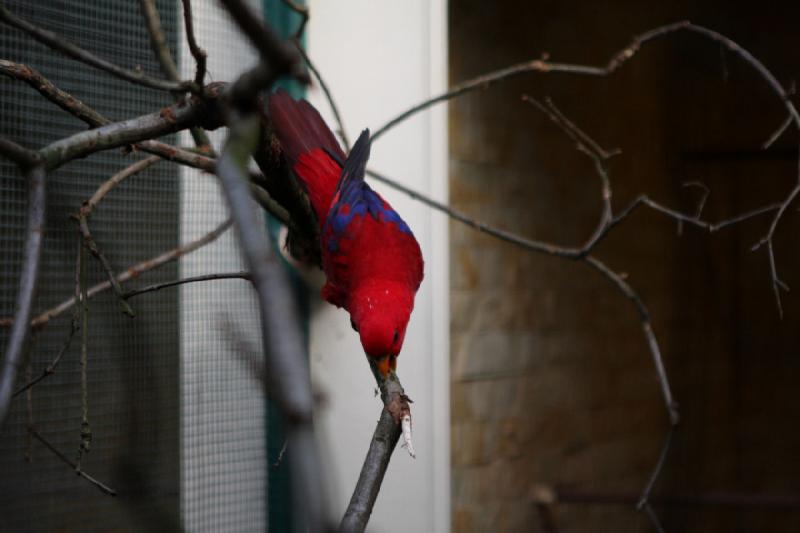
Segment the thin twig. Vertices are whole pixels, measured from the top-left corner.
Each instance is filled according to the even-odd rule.
[[[190,52],[195,60],[196,64],[195,83],[199,86],[203,86],[206,73],[207,63],[207,52],[198,45],[195,34],[194,29],[191,0],[182,0],[184,19],[184,26],[188,45]]]
[[[784,121],[762,145],[762,149],[766,150],[772,146],[782,135],[794,121],[794,117],[790,114],[786,118]]]
[[[8,77],[22,81],[34,88],[47,99],[91,126],[95,127],[108,122],[103,116],[70,94],[58,88],[36,70],[29,66],[0,59],[0,73]]]
[[[79,229],[83,239],[83,246],[90,251],[93,256],[100,262],[117,297],[122,312],[131,317],[135,317],[135,313],[128,303],[124,300],[124,292],[115,276],[109,261],[100,250],[95,241],[88,226],[88,215],[82,211],[77,217]]]
[[[664,402],[669,415],[670,423],[673,427],[678,424],[680,419],[677,404],[673,398],[664,366],[659,346],[653,331],[649,312],[638,293],[619,275],[593,256],[588,255],[583,258],[584,262],[602,274],[628,299],[632,302],[639,316],[644,335],[654,362]]]
[[[228,219],[208,233],[195,240],[132,266],[118,274],[115,278],[121,283],[138,277],[143,273],[153,270],[192,252],[214,241],[230,227],[232,222]],[[31,320],[31,327],[40,328],[47,324],[52,319],[73,307],[77,301],[74,296],[47,310]],[[104,281],[93,286],[87,290],[87,295],[90,299],[96,295],[111,289],[110,281]],[[0,322],[0,326],[11,326],[16,322],[11,318],[2,318]]]
[[[614,53],[606,64],[598,66],[552,62],[538,59],[527,61],[488,73],[457,84],[444,92],[417,104],[402,112],[374,131],[371,137],[373,141],[395,126],[414,115],[434,105],[479,89],[486,89],[493,84],[521,74],[530,73],[559,73],[600,77],[611,75],[634,56],[644,44],[661,37],[684,30],[694,32],[724,45],[754,67],[781,99],[793,120],[800,126],[800,117],[779,82],[764,65],[739,45],[725,36],[701,26],[695,25],[688,21],[681,21],[676,23],[660,26],[637,36],[624,48]]]
[[[752,247],[752,250],[756,250],[766,243],[772,282],[772,287],[778,308],[779,318],[783,319],[783,312],[780,295],[781,290],[788,291],[788,286],[778,277],[773,244],[773,237],[780,219],[785,212],[800,192],[800,180],[798,182],[781,205],[774,217],[767,233],[761,240]]]
[[[301,17],[301,21],[297,29],[294,34],[293,39],[299,42],[301,38],[310,17],[310,13],[308,7],[300,4],[292,0],[282,0],[286,6]]]
[[[150,37],[151,45],[163,72],[168,79],[174,81],[180,79],[179,71],[170,51],[162,26],[160,17],[154,0],[140,0],[140,5],[147,29]]]
[[[27,426],[29,428],[35,427],[34,419],[33,400],[33,390],[28,388],[26,396],[26,404]],[[29,432],[27,437],[25,457],[26,461],[30,463],[33,462],[33,439]],[[32,379],[32,367],[29,351],[29,355],[26,366],[26,380],[31,381]],[[32,335],[31,346],[35,343],[34,335]]]
[[[662,446],[662,449],[657,463],[641,495],[637,504],[637,509],[640,510],[649,504],[653,490],[659,478],[667,459],[675,430],[674,424],[669,430],[666,438]]]
[[[272,466],[273,469],[277,469],[282,463],[285,453],[286,453],[288,441],[284,439],[284,442],[280,451],[279,452],[278,456]]]
[[[257,203],[288,228],[293,231],[300,231],[291,217],[287,209],[276,200],[262,187],[251,181],[250,185],[253,198]]]
[[[77,464],[70,460],[67,456],[62,453],[33,428],[29,428],[28,430],[32,436],[47,448],[63,462],[75,470],[76,474],[82,477],[98,488],[102,493],[112,496],[116,496],[117,494],[115,490],[104,484],[85,472],[83,469],[79,469]]]
[[[39,42],[73,59],[109,73],[117,77],[138,85],[155,89],[170,91],[186,91],[194,88],[193,82],[187,81],[178,83],[170,81],[153,78],[140,71],[133,71],[122,68],[68,41],[59,35],[51,31],[43,29],[25,20],[14,15],[0,3],[0,21],[20,30],[26,33]]]
[[[373,132],[372,137],[373,141],[395,126],[417,113],[435,105],[478,89],[484,89],[495,83],[517,75],[533,72],[542,73],[561,73],[604,77],[612,74],[631,59],[645,44],[659,38],[681,31],[694,33],[721,45],[737,55],[758,73],[780,100],[787,111],[789,117],[767,141],[763,147],[768,147],[793,122],[800,131],[800,115],[782,85],[767,67],[747,50],[731,39],[713,30],[684,21],[675,23],[660,26],[636,36],[628,46],[612,55],[606,65],[598,66],[549,62],[544,60],[534,60],[525,62],[479,76],[456,85],[447,91],[419,103],[404,111]],[[774,216],[769,232],[756,244],[755,249],[765,243],[770,267],[771,284],[779,314],[782,319],[782,307],[780,294],[786,285],[778,276],[774,253],[773,238],[777,224],[800,191],[800,158],[798,164],[797,185],[791,190]]]
[[[190,283],[200,282],[213,280],[234,279],[239,279],[250,280],[252,276],[247,272],[232,272],[230,273],[223,273],[195,276],[172,281],[154,284],[141,288],[128,291],[124,293],[124,298],[129,299],[147,293],[157,291],[163,289]]]
[[[649,502],[644,505],[643,508],[650,521],[657,533],[666,533],[658,517]]]
[[[349,151],[350,144],[342,118],[335,100],[327,84],[316,67],[298,41],[295,41],[295,45],[308,68],[311,72],[322,90],[332,112],[337,125],[337,131],[343,143],[345,152]]]
[[[170,81],[180,82],[180,77],[179,71],[169,48],[162,26],[160,17],[154,0],[140,0],[142,10],[154,52],[164,74]],[[210,138],[202,128],[195,126],[190,128],[190,132],[197,146],[211,148]],[[198,62],[198,71],[194,83],[196,92],[203,88],[203,79],[205,75],[205,55],[203,55],[202,76],[199,69],[201,64]],[[193,26],[191,20],[191,5],[188,6],[189,12],[187,16],[186,9],[188,0],[184,0],[184,7],[185,21],[188,16],[187,31],[193,31]],[[180,103],[184,97],[181,93],[174,93],[176,101]],[[193,32],[190,37],[193,41]],[[193,55],[196,50],[192,50]]]
[[[78,308],[80,318],[81,340],[81,355],[80,359],[81,375],[81,394],[82,416],[80,435],[80,443],[77,454],[76,465],[76,471],[80,471],[83,454],[90,452],[92,434],[88,419],[88,304],[86,272],[87,268],[87,245],[84,238],[79,245],[79,259],[77,271],[76,297],[79,302]]]
[[[10,334],[8,339],[0,372],[0,427],[2,427],[7,417],[18,371],[27,346],[31,330],[30,322],[33,309],[33,303],[38,282],[42,246],[44,238],[46,215],[45,172],[42,165],[36,165],[27,169],[26,174],[28,185],[28,217],[25,246],[16,304],[16,309]]]
[[[47,366],[38,377],[29,380],[27,384],[22,387],[14,393],[13,397],[15,397],[26,391],[53,374],[54,374],[62,358],[69,348],[76,332],[79,329],[77,317],[75,315],[70,322],[70,328],[66,339],[62,347],[59,351],[56,356]]]
[[[143,171],[162,159],[156,156],[152,156],[133,163],[114,175],[110,178],[101,184],[95,192],[86,203],[84,209],[86,216],[91,215],[94,209],[105,197],[110,191],[126,179]]]
[[[91,233],[88,222],[93,210],[112,189],[124,180],[144,170],[161,159],[157,155],[134,163],[103,182],[90,199],[84,203],[76,217],[84,244],[101,264],[118,299],[121,310],[129,316],[134,317],[135,313],[124,297],[124,292],[116,278],[109,261],[100,250]]]

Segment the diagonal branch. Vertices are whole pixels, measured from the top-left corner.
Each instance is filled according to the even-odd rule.
[[[124,298],[129,299],[144,294],[167,288],[178,286],[185,284],[192,283],[215,280],[230,279],[241,279],[250,281],[252,276],[247,272],[234,272],[230,273],[223,273],[203,275],[190,277],[172,281],[154,284],[141,288],[128,291],[124,294]]]
[[[38,280],[41,252],[43,242],[46,216],[45,191],[45,171],[40,163],[26,170],[26,177],[28,181],[28,217],[27,234],[24,252],[14,320],[0,369],[0,428],[4,423],[8,414],[18,371],[22,363],[22,357],[28,343],[31,329],[30,320],[33,310],[33,302]]]
[[[240,28],[259,52],[262,62],[261,69],[267,71],[263,74],[265,79],[274,79],[280,75],[285,74],[296,79],[302,83],[307,83],[309,78],[297,51],[289,42],[281,40],[275,33],[264,21],[262,17],[251,9],[244,0],[220,0]],[[265,82],[262,87],[269,86]]]
[[[77,318],[77,316],[73,316],[73,318],[70,322],[70,329],[64,343],[54,359],[48,364],[39,376],[31,380],[25,385],[16,391],[12,396],[15,397],[23,393],[51,375],[54,374],[61,360],[66,352],[69,348],[77,330],[79,329]]]
[[[192,11],[191,0],[182,0],[184,19],[184,26],[186,33],[186,37],[190,52],[195,60],[196,64],[195,83],[199,86],[203,86],[207,67],[207,52],[198,45],[195,34]]]
[[[163,72],[169,80],[175,81],[180,79],[179,71],[170,51],[162,26],[160,17],[154,0],[140,0],[140,5],[147,29],[150,37],[151,45]]]
[[[384,405],[352,496],[338,530],[343,533],[362,533],[366,528],[381,487],[385,473],[398,440],[403,433],[404,419],[410,424],[410,400],[405,393],[397,375],[392,371],[385,379],[377,369],[374,363],[370,358],[370,366],[380,390]],[[409,437],[404,444],[409,448],[409,452],[413,457],[413,448]]]
[[[192,89],[197,89],[192,81],[179,82],[179,83],[153,78],[141,72],[128,70],[118,66],[68,41],[54,32],[43,29],[13,14],[0,3],[0,21],[24,32],[39,42],[73,59],[109,73],[117,77],[138,85],[155,89],[170,91],[186,91]]]
[[[161,20],[154,0],[139,0],[154,52],[163,72],[168,79],[177,82],[181,81],[178,68],[172,56],[161,24]],[[195,80],[195,90],[199,91],[203,86],[205,74],[206,53],[199,49],[194,41],[193,28],[191,17],[191,5],[188,0],[184,0],[184,16],[190,43],[194,43],[192,50],[193,55],[201,53],[202,61],[202,71],[200,61],[198,60],[198,69]],[[197,146],[211,148],[210,139],[203,129],[196,126],[189,129]],[[183,95],[176,93],[175,98],[177,102],[182,102]]]
[[[701,35],[726,47],[738,55],[757,71],[779,97],[796,125],[800,128],[800,116],[783,88],[771,72],[757,59],[737,43],[725,36],[707,28],[693,24],[688,21],[681,21],[676,23],[660,26],[636,36],[626,47],[614,53],[605,65],[592,65],[552,62],[538,59],[526,61],[485,74],[457,84],[444,92],[417,104],[402,112],[374,131],[371,137],[373,141],[400,123],[414,115],[430,107],[476,90],[484,90],[496,83],[520,75],[530,73],[558,73],[598,77],[609,76],[634,57],[643,45],[658,38],[681,31],[688,31]]]
[[[116,491],[93,477],[87,473],[56,448],[48,441],[36,430],[33,428],[29,428],[29,433],[63,462],[72,468],[78,476],[82,477],[99,489],[102,492],[110,496],[115,496],[117,495]]]
[[[138,277],[143,273],[156,269],[168,263],[176,260],[199,249],[208,244],[213,242],[230,228],[232,221],[228,219],[206,234],[195,240],[170,250],[159,255],[131,266],[115,277],[121,284]],[[40,328],[47,324],[50,320],[60,315],[74,306],[77,301],[74,296],[41,313],[31,320],[30,325],[35,328]],[[111,284],[108,280],[90,287],[87,291],[87,295],[90,299],[96,295],[111,289]],[[13,318],[1,318],[0,327],[8,327],[16,323]]]
[[[28,66],[0,59],[0,74],[25,82],[36,90],[49,101],[88,124],[92,128],[109,124],[113,122],[70,94],[58,88],[34,69]],[[133,146],[142,150],[159,156],[165,159],[210,172],[214,172],[215,164],[213,160],[201,154],[187,151],[156,140],[145,140]],[[224,85],[217,84],[215,91],[220,91]]]
[[[218,163],[217,171],[230,207],[245,258],[259,302],[268,386],[271,396],[279,406],[287,424],[286,431],[293,478],[293,506],[298,520],[304,519],[309,531],[322,531],[325,521],[321,465],[315,443],[312,424],[313,398],[309,376],[309,368],[301,333],[298,326],[296,303],[289,287],[286,272],[274,256],[252,202],[248,182],[248,162],[260,139],[260,121],[257,115],[251,114],[240,117],[234,112],[229,122],[230,134]]]
[[[30,168],[36,165],[40,162],[40,157],[36,152],[28,149],[10,140],[0,136],[0,155],[4,156],[16,164],[22,169]]]
[[[601,77],[609,76],[633,58],[643,45],[662,37],[682,31],[693,33],[721,45],[737,55],[762,78],[785,107],[788,117],[763,145],[764,149],[772,144],[792,123],[800,131],[800,115],[782,85],[767,67],[747,50],[728,37],[708,28],[684,20],[676,23],[660,26],[636,36],[626,47],[612,55],[607,64],[598,66],[552,62],[538,59],[521,63],[482,75],[455,85],[447,91],[421,102],[402,112],[374,131],[371,137],[373,141],[406,119],[432,106],[479,89],[484,89],[500,81],[526,73],[557,73]],[[754,246],[754,250],[766,244],[772,288],[780,318],[783,314],[780,295],[782,290],[788,290],[787,286],[778,276],[774,251],[773,239],[778,223],[800,192],[800,162],[799,158],[797,181],[773,216],[772,224],[766,235]]]
[[[332,112],[337,125],[337,131],[343,143],[345,152],[348,152],[350,148],[350,143],[345,129],[343,120],[340,114],[338,107],[326,82],[306,52],[298,42],[295,42],[296,47],[307,66],[320,86]]]
[[[87,156],[95,152],[132,144],[179,131],[198,124],[213,130],[221,125],[220,118],[216,106],[225,85],[216,84],[206,87],[203,98],[193,97],[186,103],[175,104],[156,112],[120,122],[107,124],[92,130],[84,131],[54,142],[40,150],[39,153],[48,169],[54,169],[74,159]]]
[[[36,90],[46,98],[71,114],[93,127],[110,122],[100,114],[70,94],[58,88],[36,70],[29,66],[0,59],[0,74],[25,82]]]

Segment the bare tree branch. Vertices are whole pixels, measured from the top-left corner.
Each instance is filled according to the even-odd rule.
[[[232,225],[231,219],[225,221],[208,233],[195,240],[132,266],[117,275],[116,278],[121,284],[144,273],[176,260],[214,241],[226,231]],[[77,301],[74,296],[49,309],[32,319],[30,326],[36,328],[41,328],[54,318],[73,307]],[[87,291],[87,295],[90,299],[96,295],[111,289],[110,281],[105,281],[90,287]],[[2,318],[0,322],[0,327],[15,325],[15,320],[11,318]]]
[[[94,194],[81,208],[75,217],[77,221],[84,245],[101,264],[117,297],[121,310],[129,316],[134,317],[135,313],[124,297],[124,293],[115,276],[109,261],[100,250],[91,233],[88,222],[95,207],[105,196],[111,190],[122,181],[144,170],[161,159],[156,155],[132,164],[102,183]]]
[[[308,80],[295,49],[282,41],[240,0],[222,0],[229,13],[261,53],[260,66],[240,76],[229,93],[235,110],[230,113],[228,122],[230,134],[217,165],[217,173],[223,186],[240,239],[242,248],[259,301],[267,383],[267,388],[283,414],[286,422],[287,444],[293,476],[293,510],[298,524],[303,523],[307,531],[323,531],[327,519],[323,494],[322,469],[313,433],[312,416],[314,402],[310,382],[308,362],[297,320],[296,303],[289,288],[285,271],[276,259],[264,234],[259,229],[259,220],[252,204],[248,176],[248,162],[260,143],[262,136],[260,119],[256,112],[256,97],[259,91],[270,86],[279,75],[288,74],[302,82]]]
[[[191,0],[182,0],[184,19],[184,25],[186,33],[187,41],[190,51],[196,63],[195,83],[199,86],[203,86],[206,73],[207,63],[207,52],[199,46],[196,40],[194,29]]]
[[[28,84],[49,100],[76,117],[94,127],[108,122],[104,117],[73,96],[58,88],[32,67],[0,59],[0,73],[8,77],[22,81]]]
[[[101,264],[118,299],[119,305],[123,313],[131,317],[135,317],[135,313],[128,303],[124,300],[124,292],[115,276],[109,261],[100,250],[95,241],[88,226],[88,216],[82,211],[77,217],[79,228],[82,238],[84,248],[88,249],[91,253]]]
[[[651,476],[642,493],[637,504],[637,508],[641,510],[645,506],[650,505],[651,496],[656,483],[666,462],[669,453],[676,426],[672,425],[669,430],[666,438],[663,444],[656,466],[651,474]]]
[[[162,159],[160,157],[152,156],[136,162],[123,169],[101,184],[92,196],[85,204],[85,212],[86,216],[91,215],[94,209],[105,197],[109,192],[123,181],[128,178],[143,171]]]
[[[0,3],[0,21],[26,33],[39,42],[71,58],[135,84],[155,89],[170,91],[184,91],[196,89],[193,82],[189,81],[177,83],[153,78],[141,72],[133,71],[122,68],[83,49],[51,31],[43,29],[29,22],[14,15]]]
[[[181,81],[178,68],[172,56],[161,24],[161,20],[154,0],[140,0],[140,3],[154,52],[163,72],[168,79],[177,82]],[[202,128],[195,126],[190,128],[190,132],[197,146],[211,148],[210,138]],[[201,65],[198,61],[198,69],[195,80],[195,90],[199,91],[203,86],[206,59],[205,51],[191,49],[193,55],[197,52],[202,52],[202,73],[200,69]],[[193,27],[191,16],[191,5],[188,0],[184,0],[184,13],[187,30],[187,35],[191,44],[194,40]],[[175,100],[180,103],[183,97],[181,93],[175,93]]]
[[[30,320],[33,310],[33,302],[38,280],[41,252],[44,237],[46,214],[45,171],[40,163],[26,169],[26,176],[28,183],[28,220],[25,246],[13,325],[8,339],[0,372],[0,428],[4,423],[8,414],[12,395],[15,385],[18,371],[22,363],[22,356],[25,352],[31,331]]]
[[[262,68],[267,72],[263,75],[265,79],[273,79],[283,74],[289,75],[302,83],[308,83],[309,79],[297,52],[295,48],[287,42],[280,40],[271,29],[266,25],[261,16],[256,13],[242,0],[220,0],[232,17],[261,55],[262,61]],[[262,86],[268,86],[265,82]]]
[[[649,312],[641,298],[622,277],[593,256],[587,255],[583,259],[587,264],[602,274],[617,287],[622,294],[633,303],[639,315],[644,335],[653,359],[662,391],[662,395],[668,412],[671,425],[677,425],[680,419],[677,404],[673,398],[664,366],[659,346],[653,331]]]
[[[16,397],[34,386],[51,375],[54,374],[63,356],[69,348],[76,332],[79,330],[77,316],[74,316],[70,323],[70,328],[66,339],[62,347],[52,361],[45,368],[39,376],[31,380],[12,395]]]
[[[80,471],[83,455],[91,450],[92,433],[88,418],[88,304],[86,272],[87,268],[87,245],[84,237],[79,244],[78,266],[76,273],[76,283],[75,296],[78,302],[78,313],[80,318],[81,342],[80,372],[81,380],[81,407],[82,417],[80,433],[80,442],[77,453],[76,466],[76,471]],[[111,279],[114,279],[112,274]]]
[[[152,46],[162,70],[168,79],[174,81],[180,79],[179,71],[170,51],[162,26],[160,17],[154,0],[140,0],[140,5]]]
[[[545,73],[561,73],[594,76],[609,76],[632,58],[644,44],[659,38],[681,31],[695,33],[723,46],[737,55],[756,71],[781,101],[788,113],[788,118],[766,142],[763,147],[768,147],[792,122],[800,131],[800,114],[790,99],[788,94],[777,79],[763,63],[733,40],[713,30],[685,21],[661,26],[636,36],[628,46],[615,53],[605,66],[558,63],[538,59],[521,63],[480,76],[456,85],[447,91],[413,106],[375,130],[371,137],[373,141],[395,126],[417,113],[437,104],[478,89],[484,89],[497,82],[511,77],[530,72]],[[800,161],[798,167],[797,184],[787,195],[773,217],[773,222],[768,233],[754,246],[754,250],[765,244],[770,267],[771,283],[779,315],[782,319],[781,290],[786,290],[786,285],[778,276],[774,253],[773,240],[775,229],[787,209],[800,192]]]
[[[319,84],[334,116],[337,126],[337,131],[342,141],[346,153],[350,148],[350,144],[342,118],[335,100],[326,82],[306,52],[302,47],[299,42],[295,41],[295,45],[302,57],[305,63]]]
[[[93,127],[111,124],[113,122],[70,94],[58,88],[34,69],[28,66],[0,59],[0,73],[12,78],[23,81],[35,89],[44,97],[64,110]],[[202,154],[194,153],[154,140],[145,140],[133,146],[168,160],[210,172],[214,172],[215,162]],[[216,84],[215,91],[220,91],[223,85]],[[193,128],[194,132],[200,128]]]
[[[40,158],[36,152],[25,148],[11,140],[1,137],[0,138],[0,155],[4,156],[16,164],[22,169],[28,168],[36,165],[40,162]]]
[[[657,533],[665,533],[664,529],[658,517],[653,509],[651,504],[648,502],[644,504],[643,508],[650,521]]]
[[[693,24],[688,21],[681,21],[652,29],[635,37],[628,46],[614,53],[606,65],[597,66],[577,64],[560,63],[537,59],[524,62],[491,72],[460,83],[441,94],[421,102],[402,112],[374,131],[371,138],[375,140],[392,128],[417,113],[437,104],[479,89],[483,90],[495,83],[524,73],[559,73],[600,77],[609,76],[630,60],[643,45],[657,38],[683,30],[693,32],[704,36],[723,45],[741,57],[761,75],[783,102],[794,122],[800,127],[800,117],[779,82],[763,64],[734,41],[712,30]]]
[[[762,145],[762,149],[766,150],[772,146],[792,124],[795,118],[791,115],[788,115],[784,121]]]
[[[396,374],[392,372],[385,378],[381,375],[373,361],[368,358],[374,376],[381,392],[381,397],[384,404],[355,488],[338,530],[343,533],[360,533],[365,530],[381,488],[382,482],[394,449],[402,432],[401,425],[402,417],[411,415],[409,401]]]
[[[219,98],[224,84],[217,84],[206,87],[203,98],[192,97],[188,103],[171,105],[157,112],[120,122],[107,124],[92,130],[81,132],[55,142],[41,149],[39,153],[48,169],[54,169],[76,158],[83,157],[96,152],[139,142],[179,131],[195,125],[202,125],[211,129],[221,125],[213,103]]]
[[[230,135],[217,165],[217,173],[223,185],[240,240],[243,251],[259,301],[268,385],[271,396],[280,407],[287,424],[286,432],[293,475],[293,503],[297,520],[302,520],[310,531],[322,531],[326,520],[322,490],[321,467],[312,428],[313,397],[309,377],[308,362],[298,324],[296,305],[283,268],[276,259],[264,234],[251,199],[247,175],[248,162],[260,139],[260,120],[255,114],[240,118],[233,116],[229,122]]]
[[[29,433],[37,440],[47,448],[63,462],[75,470],[76,474],[85,479],[96,487],[102,492],[110,496],[116,496],[117,494],[115,490],[109,487],[88,474],[55,447],[33,428],[29,428]]]
[[[238,279],[251,280],[251,275],[247,272],[233,272],[231,273],[224,273],[204,275],[190,277],[172,281],[154,284],[141,288],[128,291],[124,294],[124,298],[129,299],[147,293],[157,291],[163,289],[190,283],[214,280],[231,279]]]

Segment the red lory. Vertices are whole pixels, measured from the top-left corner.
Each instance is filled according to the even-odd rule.
[[[269,97],[269,113],[272,126],[288,164],[306,191],[319,223],[322,267],[327,278],[321,295],[328,302],[349,311],[352,328],[358,332],[365,353],[375,361],[379,370],[384,376],[396,367],[396,359],[402,347],[415,296],[423,277],[423,260],[419,245],[409,227],[392,207],[365,182],[365,169],[370,151],[369,130],[364,130],[347,157],[316,109],[304,100],[294,100],[286,91],[278,91]]]

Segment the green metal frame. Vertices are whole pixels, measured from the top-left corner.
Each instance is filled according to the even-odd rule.
[[[281,413],[273,402],[267,400],[266,415],[268,474],[267,508],[268,524],[268,532],[284,532],[299,528],[293,524],[289,463],[281,459],[281,453],[284,449],[285,435]],[[291,38],[302,19],[300,15],[291,10],[282,0],[263,0],[262,8],[265,19],[281,38]],[[283,262],[294,287],[304,330],[307,347],[309,332],[309,297],[306,286],[289,263],[284,260]],[[279,234],[281,226],[280,222],[268,215],[267,226],[275,251],[279,252],[280,245]],[[304,88],[294,80],[279,80],[276,86],[287,90],[295,99],[305,95]],[[296,1],[300,4],[305,4],[304,0]]]

